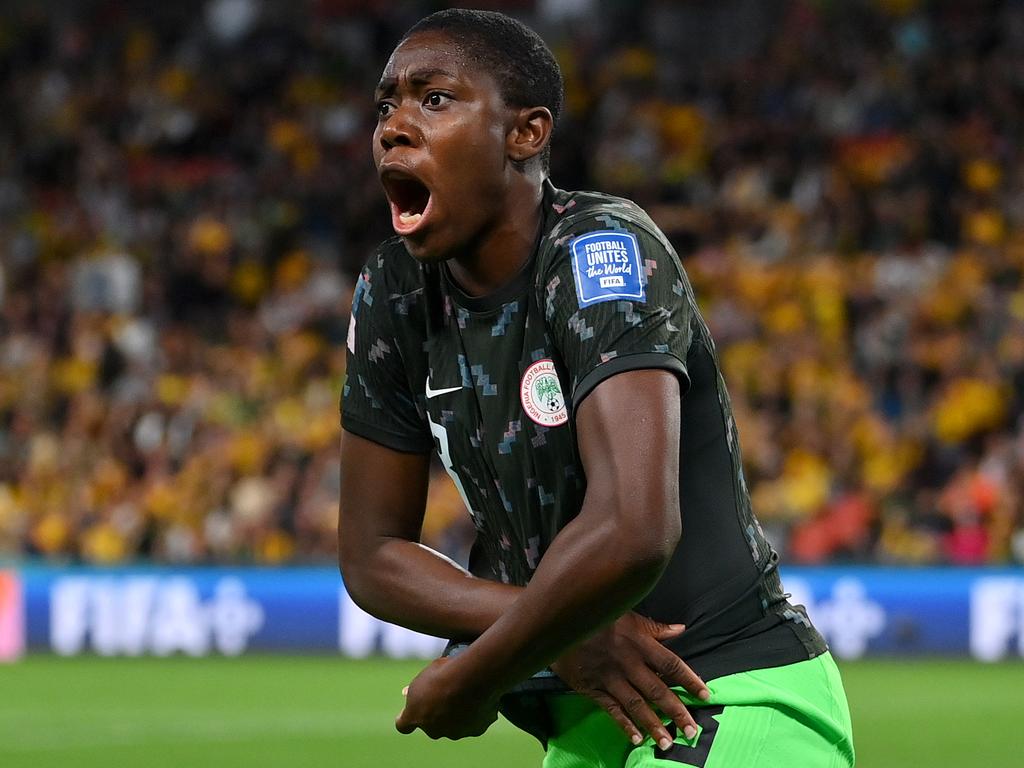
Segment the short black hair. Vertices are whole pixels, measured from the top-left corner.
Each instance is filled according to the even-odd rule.
[[[557,125],[563,107],[564,89],[561,70],[551,50],[539,35],[520,21],[499,12],[456,8],[436,12],[420,20],[406,32],[399,44],[418,32],[437,31],[448,35],[463,45],[474,61],[482,65],[497,82],[506,105],[516,108],[543,106],[551,112],[553,124]],[[541,156],[544,169],[549,167],[550,143]]]

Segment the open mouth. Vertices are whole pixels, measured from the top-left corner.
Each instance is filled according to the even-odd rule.
[[[417,178],[400,171],[387,171],[381,178],[391,208],[393,229],[400,235],[406,236],[416,232],[424,222],[431,207],[431,194],[429,188]]]

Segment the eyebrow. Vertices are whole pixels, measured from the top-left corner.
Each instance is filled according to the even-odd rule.
[[[450,71],[440,68],[425,68],[412,71],[408,76],[409,84],[416,86],[425,85],[438,76],[456,81],[457,75]],[[391,76],[381,78],[374,92],[379,96],[389,96],[397,89],[398,77]]]

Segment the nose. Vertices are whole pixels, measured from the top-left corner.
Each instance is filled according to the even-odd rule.
[[[399,105],[382,125],[380,132],[380,143],[385,150],[398,146],[412,146],[414,143],[415,129],[408,120],[406,111]]]

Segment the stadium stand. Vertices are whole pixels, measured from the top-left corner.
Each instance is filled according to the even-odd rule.
[[[566,75],[568,113],[555,142],[553,179],[565,188],[596,188],[630,196],[649,209],[683,256],[717,343],[734,400],[755,507],[783,555],[794,562],[978,563],[1024,561],[1024,3],[746,1],[675,3],[550,0],[491,4],[521,12],[553,42]],[[353,276],[390,225],[367,150],[373,118],[372,87],[391,45],[428,4],[325,0],[287,5],[215,0],[207,3],[103,2],[25,5],[0,16],[0,455],[0,554],[89,562],[305,562],[333,560],[337,495],[338,396],[344,376],[344,343]],[[452,485],[440,480],[432,486],[425,536],[430,543],[463,558],[473,533]]]

